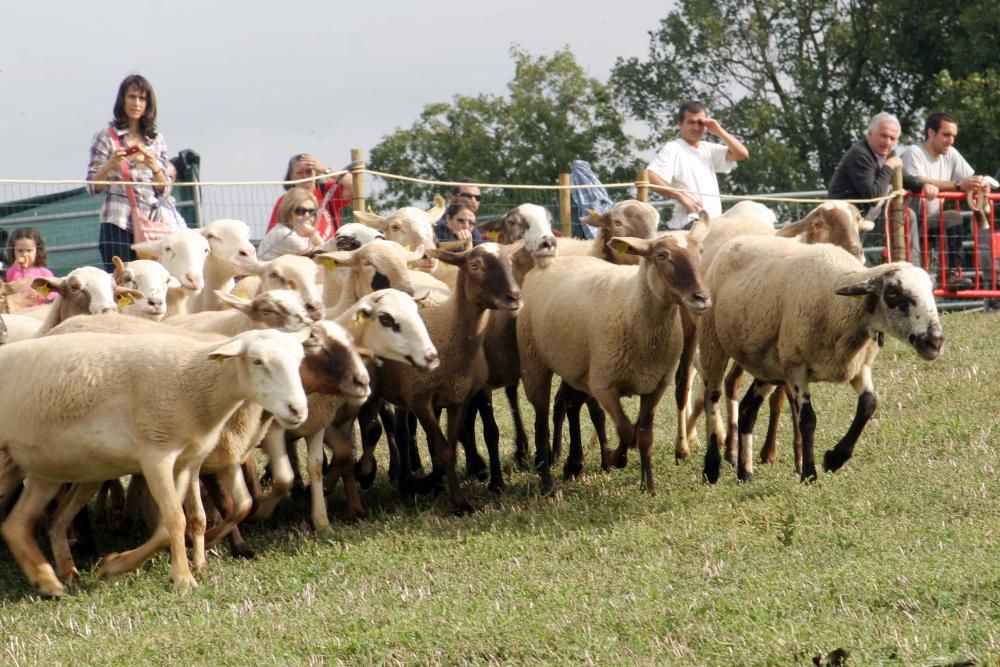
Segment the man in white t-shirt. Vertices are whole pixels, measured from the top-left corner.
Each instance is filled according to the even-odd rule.
[[[975,175],[973,169],[953,145],[958,133],[957,121],[951,114],[936,112],[927,117],[925,124],[925,140],[923,144],[910,147],[902,156],[904,170],[936,186],[942,192],[968,191],[984,186],[983,177]],[[925,201],[928,224],[928,249],[937,248],[940,224],[943,218],[946,250],[944,259],[948,270],[947,288],[951,290],[966,289],[973,287],[972,281],[961,275],[962,253],[962,219],[959,210],[946,206],[942,217],[940,200],[934,199]],[[914,213],[910,242],[912,263],[920,265],[923,245],[921,199],[911,199],[911,206]]]
[[[650,182],[654,190],[675,199],[674,216],[666,223],[669,229],[683,229],[689,227],[703,208],[712,218],[722,214],[722,206],[716,173],[729,173],[738,161],[746,160],[749,156],[747,148],[737,139],[724,130],[716,120],[709,118],[703,104],[699,102],[688,102],[681,107],[678,114],[680,137],[666,144],[647,168]],[[701,141],[706,131],[720,139],[722,144]]]

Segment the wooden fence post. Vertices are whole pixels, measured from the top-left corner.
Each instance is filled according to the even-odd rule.
[[[891,200],[891,240],[889,244],[890,250],[889,261],[902,261],[906,259],[905,213],[904,208],[904,195],[899,195]],[[893,172],[893,190],[898,191],[903,190],[903,167],[898,167]]]
[[[572,203],[570,190],[564,187],[559,190],[560,225],[561,233],[564,238],[572,238]],[[560,186],[570,186],[570,173],[560,173],[558,177],[558,182]]]
[[[353,189],[352,206],[352,211],[365,211],[364,172],[360,169],[352,168],[351,173]],[[358,147],[351,149],[351,163],[362,161],[362,151]]]
[[[648,202],[649,197],[648,178],[648,171],[644,169],[637,171],[636,179],[637,199],[642,202]]]

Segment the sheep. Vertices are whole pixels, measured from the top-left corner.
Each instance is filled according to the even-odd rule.
[[[310,419],[293,431],[284,431],[272,425],[264,439],[263,445],[267,451],[282,451],[287,440],[300,437],[306,438],[308,455],[307,468],[309,473],[313,528],[318,532],[327,531],[329,527],[322,474],[324,446],[331,448],[332,458],[326,484],[330,488],[339,480],[343,480],[346,498],[344,517],[349,522],[367,515],[359,495],[355,472],[352,438],[353,423],[368,395],[352,396],[346,391],[339,396],[310,394]],[[438,354],[418,313],[416,303],[405,293],[388,288],[368,295],[338,318],[356,345],[369,350],[381,359],[394,361],[420,371],[432,370],[439,365]],[[291,486],[291,471],[272,466],[274,485],[272,495],[262,501],[255,518],[264,518],[273,512],[274,505]]]
[[[187,313],[189,309],[189,299],[204,287],[204,266],[210,251],[209,241],[197,230],[185,229],[176,231],[158,240],[134,244],[132,247],[139,258],[159,261],[181,284],[181,288],[169,291],[167,317],[181,313]]]
[[[292,428],[306,419],[306,398],[297,372],[304,352],[294,335],[271,331],[253,331],[223,342],[198,344],[185,336],[162,335],[120,336],[112,334],[80,333],[64,337],[43,337],[0,348],[0,370],[5,376],[21,378],[18,392],[0,393],[0,446],[26,476],[25,490],[0,528],[9,549],[29,580],[43,595],[61,596],[66,590],[36,544],[33,531],[37,518],[65,481],[78,485],[75,491],[64,498],[50,528],[56,563],[73,563],[59,538],[69,520],[105,479],[142,471],[163,518],[147,543],[128,552],[106,556],[98,572],[98,577],[133,570],[167,543],[171,549],[171,578],[177,591],[196,587],[184,548],[185,519],[181,506],[192,474],[215,443],[227,419],[243,401],[254,400]]]
[[[35,337],[42,326],[44,322],[35,318],[16,313],[3,315],[3,319],[7,334],[7,343],[13,343],[22,340]]]
[[[345,224],[338,228],[333,237],[317,248],[318,252],[329,252],[337,250],[344,251],[355,250],[373,240],[386,238],[382,232],[365,224],[352,222]]]
[[[290,290],[273,290],[259,294],[250,300],[231,294],[219,293],[220,300],[233,308],[226,311],[208,311],[184,315],[178,315],[168,319],[166,323],[189,331],[215,333],[230,336],[252,329],[274,328],[290,332],[299,330],[313,321],[313,317],[307,310],[299,294]]]
[[[222,310],[223,304],[215,291],[230,292],[234,285],[234,279],[239,272],[234,263],[237,259],[256,259],[256,251],[250,240],[250,228],[244,221],[230,219],[216,219],[198,230],[208,242],[210,250],[204,265],[204,286],[188,302],[188,311],[193,313],[209,310]]]
[[[292,255],[283,255],[269,261],[261,261],[255,258],[238,258],[234,261],[240,271],[247,276],[235,285],[233,293],[246,298],[251,298],[260,293],[275,289],[288,289],[299,293],[311,317],[317,320],[323,316],[323,306],[322,295],[319,285],[322,276],[321,270],[312,259],[304,256]]]
[[[616,203],[604,213],[596,213],[581,221],[599,228],[599,235],[592,241],[562,238],[559,242],[559,256],[588,255],[603,259],[614,264],[638,264],[640,258],[631,254],[622,256],[612,251],[608,244],[613,238],[626,236],[647,239],[653,238],[657,231],[660,220],[659,212],[651,206],[637,200],[627,200]]]
[[[137,290],[144,296],[120,309],[126,314],[156,321],[162,320],[168,310],[166,302],[169,290],[180,288],[180,282],[160,263],[150,260],[135,260],[126,264],[117,256],[112,257],[115,268],[113,279],[116,285]]]
[[[445,474],[453,503],[458,512],[472,511],[472,507],[461,491],[455,471],[455,448],[468,398],[487,383],[488,372],[482,346],[490,309],[516,310],[521,306],[520,291],[513,276],[511,256],[520,249],[521,243],[506,247],[487,242],[461,253],[433,250],[426,251],[438,260],[460,267],[453,295],[445,303],[423,309],[421,313],[441,361],[440,366],[430,372],[421,372],[392,361],[386,361],[377,373],[377,390],[380,397],[398,406],[407,408],[415,413],[437,455],[434,473],[430,479],[436,481]],[[401,456],[400,489],[404,494],[416,490],[410,474],[409,456]],[[448,438],[442,432],[435,413],[436,409],[448,409]]]
[[[828,243],[841,247],[864,262],[860,232],[872,230],[873,223],[864,219],[856,207],[846,202],[837,200],[821,203],[800,220],[775,232],[772,224],[762,212],[755,217],[737,216],[736,209],[754,212],[749,201],[741,202],[713,221],[704,243],[703,266],[710,266],[717,251],[726,241],[740,236],[765,235],[794,238],[805,244]],[[688,398],[691,379],[690,364],[682,362],[694,353],[686,348],[678,374],[676,401],[678,412],[678,434],[675,454],[676,460],[686,459],[689,454],[688,439],[694,436],[688,427],[693,427],[701,406],[697,404],[688,416]],[[736,364],[725,380],[729,422],[726,444],[726,459],[735,465],[737,442],[737,397],[742,370]],[[762,461],[773,463],[776,458],[776,438],[785,391],[773,393],[771,398],[769,430],[761,454]],[[694,348],[695,324],[688,319],[684,319],[685,337]]]
[[[115,310],[141,298],[143,294],[136,290],[115,285],[111,275],[99,268],[86,266],[72,270],[65,278],[51,277],[37,277],[32,280],[31,287],[45,296],[54,290],[60,295],[53,303],[44,322],[34,333],[38,337],[65,320],[79,314],[95,314]]]
[[[738,479],[752,480],[752,430],[761,401],[780,383],[791,389],[794,415],[802,436],[801,480],[817,478],[812,446],[816,421],[809,389],[810,382],[850,382],[858,396],[857,412],[848,432],[823,458],[826,471],[837,471],[850,457],[857,440],[878,404],[870,369],[887,333],[909,343],[923,359],[932,360],[941,355],[944,339],[933,296],[931,282],[926,272],[903,261],[868,269],[843,249],[826,244],[805,245],[771,237],[736,238],[720,248],[706,276],[714,304],[700,322],[698,338],[705,389],[708,442],[704,470],[705,478],[713,484],[719,477],[721,423],[717,416],[722,377],[730,357],[756,379],[739,406]]]
[[[376,290],[391,287],[401,290],[412,296],[414,292],[407,263],[420,259],[423,255],[423,246],[418,246],[414,252],[408,252],[396,243],[384,240],[375,240],[355,250],[319,253],[313,257],[315,262],[327,270],[323,280],[323,299],[327,318],[335,318],[363,296]]]
[[[353,216],[362,223],[380,231],[387,240],[394,241],[407,248],[415,248],[421,244],[426,250],[436,247],[436,238],[434,234],[434,226],[445,212],[445,206],[443,201],[426,210],[414,207],[402,207],[388,216],[383,216],[362,211],[354,211]],[[417,263],[416,268],[433,274],[438,266],[438,260],[429,253],[425,253],[424,257]]]
[[[552,490],[548,416],[552,374],[557,373],[570,386],[595,398],[612,416],[621,442],[614,455],[602,449],[602,467],[625,465],[627,448],[636,443],[641,456],[641,487],[655,494],[651,457],[653,413],[676,368],[681,350],[678,305],[698,314],[711,303],[699,272],[700,244],[708,229],[701,221],[689,232],[669,232],[651,241],[622,236],[611,241],[616,250],[640,255],[639,266],[614,266],[592,257],[558,257],[547,269],[528,272],[523,285],[524,306],[517,319],[517,338],[525,393],[535,409],[535,435],[542,486],[547,493]],[[583,453],[578,433],[571,432],[570,452],[564,467],[564,477],[578,476],[582,470]],[[635,426],[622,411],[620,396],[640,394],[640,412]],[[580,300],[586,300],[588,308],[580,309]]]
[[[741,200],[725,211],[720,217],[742,217],[755,219],[772,227],[776,226],[778,222],[776,214],[766,205],[756,201],[750,200]]]

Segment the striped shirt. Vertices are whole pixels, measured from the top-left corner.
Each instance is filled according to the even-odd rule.
[[[106,197],[100,212],[100,222],[113,224],[124,230],[131,230],[132,226],[130,217],[131,209],[125,185],[113,184],[105,188]],[[114,152],[115,144],[111,136],[109,127],[105,127],[94,135],[90,150],[90,160],[87,175],[87,181],[94,180],[96,174]],[[133,186],[141,211],[153,220],[159,216],[154,211],[158,202],[157,194],[151,185],[137,185]],[[147,144],[160,162],[161,169],[166,170],[168,162],[167,146],[162,134],[157,133],[152,142]],[[130,176],[133,181],[152,184],[155,180],[152,169],[144,164],[139,166],[129,163]],[[120,170],[115,169],[108,176],[107,181],[119,181],[123,180]],[[94,185],[88,183],[87,189],[90,194],[97,194]],[[124,130],[119,130],[119,140],[124,147]]]

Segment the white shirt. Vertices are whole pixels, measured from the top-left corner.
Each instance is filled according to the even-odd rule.
[[[736,162],[726,159],[729,148],[722,144],[700,141],[697,148],[678,138],[666,144],[646,169],[655,173],[671,186],[686,191],[687,196],[701,203],[711,218],[722,215],[722,206],[716,173],[728,173],[736,166]],[[686,226],[691,213],[677,202],[674,207],[674,216],[666,223],[669,229],[680,229]]]
[[[279,256],[289,254],[298,255],[310,250],[312,246],[309,238],[301,236],[294,230],[283,224],[276,224],[260,241],[257,251],[258,258],[262,261],[269,261]]]
[[[969,176],[973,175],[974,171],[964,158],[954,147],[950,147],[944,154],[935,157],[931,155],[922,144],[911,146],[901,156],[904,168],[907,173],[926,179],[950,181],[960,181]],[[940,200],[934,199],[926,202],[928,219],[937,219],[939,210]],[[911,202],[914,209],[919,212],[921,199],[913,198]]]

